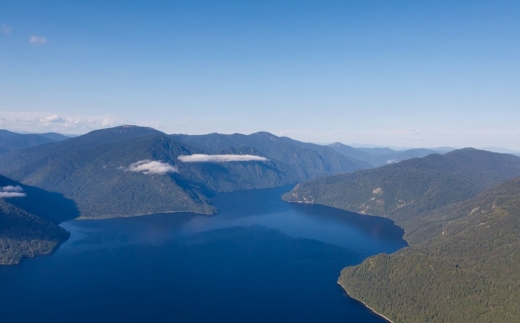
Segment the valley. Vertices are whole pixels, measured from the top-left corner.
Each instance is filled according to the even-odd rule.
[[[250,134],[169,135],[151,128],[132,126],[120,126],[91,132],[85,135],[6,149],[0,157],[0,236],[0,265],[18,265],[23,259],[52,254],[70,237],[71,224],[92,223],[101,228],[112,219],[140,216],[198,223],[195,227],[182,225],[183,237],[222,229],[263,225],[298,239],[303,238],[337,246],[338,257],[351,258],[343,263],[338,282],[350,296],[395,322],[438,322],[468,320],[475,322],[509,322],[520,316],[516,303],[519,277],[517,272],[519,237],[517,233],[520,168],[520,157],[469,148],[447,151],[420,149],[402,151],[374,148],[358,149],[341,144],[319,145],[301,142],[263,132]],[[392,234],[404,238],[409,244],[395,240],[386,248],[376,242],[387,229],[377,224],[381,217],[390,219],[405,230]],[[219,202],[223,196],[240,196],[241,192],[259,193],[254,201],[242,203],[240,199],[232,198],[225,203]],[[273,194],[264,200],[262,190],[268,189],[296,205],[273,201]],[[121,252],[129,247],[125,240],[117,240],[109,252]],[[312,214],[321,221],[304,229],[305,214]],[[73,235],[65,250],[74,250],[82,235]],[[161,244],[163,233],[153,229],[152,245]],[[299,210],[298,217],[291,216],[283,220],[288,205]],[[377,234],[360,245],[363,230]],[[342,226],[343,221],[355,223],[357,229]],[[263,240],[264,231],[255,231],[256,239]],[[331,219],[340,227],[334,228],[325,223]],[[274,204],[283,211],[266,211]],[[201,223],[214,223],[208,228],[201,230]],[[167,242],[180,232],[166,234]],[[311,252],[315,247],[305,244],[304,251]],[[342,236],[349,234],[353,236],[347,243]],[[340,256],[348,249],[350,256]],[[341,210],[357,213],[340,214]],[[8,132],[8,138],[19,136]],[[217,238],[227,240],[226,234]]]

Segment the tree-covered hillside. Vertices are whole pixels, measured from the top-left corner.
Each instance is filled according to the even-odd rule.
[[[58,247],[60,243],[68,239],[69,233],[62,228],[41,218],[28,213],[7,202],[0,198],[0,265],[18,264],[24,257],[32,257],[50,253]]]
[[[57,133],[26,134],[21,134],[1,129],[0,130],[0,153],[12,150],[24,149],[25,148],[33,147],[45,144],[65,140],[70,138]]]
[[[420,232],[411,233],[411,246],[391,255],[379,255],[368,259],[358,266],[345,268],[342,272],[339,282],[352,296],[361,300],[376,310],[396,322],[520,322],[520,225],[520,177],[490,189],[469,200],[451,205],[428,215],[431,221],[425,221],[420,227]]]
[[[387,216],[405,229],[405,237],[411,246],[391,255],[382,254],[368,259],[358,266],[345,268],[342,272],[339,282],[351,295],[396,322],[520,322],[520,239],[520,177],[502,184],[494,185],[520,175],[520,157],[470,149],[463,149],[443,155],[431,155],[421,159],[413,159],[393,165],[347,174],[326,177],[300,184],[292,191],[284,195],[284,199],[295,202],[317,203],[363,213]]]
[[[271,139],[262,133],[257,141],[263,144],[245,146],[240,143],[222,144],[219,149],[208,149],[204,144],[186,144],[188,136],[179,142],[179,136],[168,136],[154,129],[131,126],[125,126],[95,131],[85,135],[46,145],[5,153],[0,158],[0,172],[28,185],[59,193],[76,202],[78,210],[82,216],[95,218],[137,215],[166,212],[192,212],[211,214],[216,212],[209,199],[214,194],[236,190],[275,187],[289,184],[319,176],[356,169],[360,166],[328,148],[316,145],[300,143],[279,144],[291,140],[287,138]],[[196,154],[251,155],[261,159],[254,160],[218,162],[182,161],[178,157]],[[145,167],[165,167],[165,172],[148,172]],[[301,148],[307,145],[314,148]]]
[[[285,137],[279,137],[267,132],[258,132],[250,135],[236,134],[229,135],[219,134],[195,135],[172,135],[172,138],[191,146],[207,151],[211,153],[215,153],[232,147],[236,148],[249,147],[256,149],[269,158],[281,162],[290,166],[294,173],[298,173],[300,177],[308,179],[320,176],[349,172],[372,167],[369,163],[354,159],[348,158],[328,147],[314,144],[301,142]]]
[[[21,134],[1,129],[0,130],[0,154],[12,150],[16,150],[43,145],[49,143],[65,140],[70,138],[57,133],[28,134]]]
[[[418,224],[423,214],[450,204],[471,198],[481,191],[497,183],[520,175],[520,158],[512,155],[494,153],[473,149],[462,149],[442,155],[430,155],[421,159],[417,158],[386,166],[345,174],[324,177],[299,184],[290,192],[282,196],[286,201],[322,204],[364,214],[386,216],[394,220],[405,229],[406,234]]]
[[[0,176],[0,265],[18,264],[23,258],[46,254],[53,251],[64,241],[69,237],[69,233],[56,224],[68,218],[73,218],[77,216],[77,211],[71,202],[58,195],[21,184],[3,176]]]

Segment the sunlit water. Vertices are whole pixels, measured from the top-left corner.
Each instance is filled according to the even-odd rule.
[[[161,214],[140,217],[89,221],[71,221],[62,224],[72,235],[54,254],[26,260],[20,266],[0,267],[0,322],[120,322],[143,321],[206,322],[386,322],[358,302],[348,297],[336,283],[342,267],[359,263],[367,257],[382,252],[390,253],[406,246],[402,230],[387,219],[361,215],[320,206],[284,203],[280,198],[287,188],[245,191],[219,195],[212,200],[220,212],[215,216],[204,216],[187,213]]]

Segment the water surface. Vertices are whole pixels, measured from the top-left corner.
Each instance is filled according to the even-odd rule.
[[[0,315],[2,322],[112,322],[116,321],[235,322],[387,322],[343,292],[336,282],[342,267],[359,263],[368,256],[383,252],[390,253],[407,245],[402,238],[403,231],[387,219],[356,214],[321,206],[284,203],[280,198],[287,188],[245,191],[219,195],[212,200],[220,212],[215,216],[204,216],[187,213],[162,214],[130,218],[66,222],[62,224],[72,235],[53,255],[25,260],[20,266],[0,267]]]

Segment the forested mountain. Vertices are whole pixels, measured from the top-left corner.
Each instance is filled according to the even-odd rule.
[[[88,134],[63,141],[3,154],[0,159],[0,172],[24,183],[62,194],[76,202],[80,214],[85,217],[103,217],[136,215],[165,212],[181,211],[211,214],[216,213],[208,197],[217,193],[245,189],[276,187],[312,178],[321,175],[359,169],[362,165],[352,161],[328,148],[309,144],[316,149],[303,148],[308,144],[300,143],[282,143],[266,134],[252,135],[261,145],[243,145],[239,142],[226,143],[211,149],[201,144],[187,144],[187,136],[183,136],[184,140],[179,141],[179,136],[168,136],[154,129],[131,126],[113,128],[94,131]],[[196,154],[255,155],[255,160],[210,162],[183,162],[178,157]],[[279,141],[291,142],[288,138]]]
[[[520,298],[520,236],[517,231],[520,224],[520,177],[502,184],[494,185],[520,175],[520,158],[512,155],[494,153],[472,149],[462,149],[442,155],[432,155],[378,168],[322,178],[300,184],[292,191],[284,195],[285,200],[296,202],[317,203],[363,213],[387,216],[405,229],[405,237],[411,246],[391,255],[379,255],[368,259],[358,266],[345,268],[342,272],[339,282],[349,293],[395,322],[512,322],[520,320],[520,308],[517,303]]]
[[[174,139],[194,147],[213,153],[232,147],[238,148],[243,147],[251,147],[259,151],[268,158],[279,161],[291,166],[294,171],[307,178],[353,171],[372,167],[369,163],[354,159],[349,158],[338,153],[329,147],[308,143],[301,142],[285,137],[278,137],[267,132],[259,132],[248,135],[238,134],[226,135],[217,133],[204,135],[170,135]]]
[[[409,234],[410,247],[391,255],[379,255],[368,259],[358,266],[345,268],[342,272],[339,282],[350,295],[363,301],[376,310],[396,322],[411,322],[520,322],[520,244],[520,177],[498,185],[469,200],[450,205],[427,215],[419,230]]]
[[[5,151],[21,149],[37,146],[49,143],[63,140],[68,139],[68,137],[55,133],[31,134],[20,134],[5,130],[0,129],[0,152]]]
[[[31,257],[49,253],[56,249],[59,244],[67,239],[69,234],[55,223],[78,216],[73,203],[56,194],[46,192],[42,190],[24,185],[0,175],[0,264],[17,264],[25,257]]]
[[[323,177],[297,185],[293,190],[283,196],[286,201],[297,202],[316,203],[360,213],[386,216],[394,220],[405,229],[407,235],[424,213],[457,202],[466,200],[497,183],[520,175],[520,158],[512,155],[495,153],[468,148],[451,152],[444,155],[431,155],[373,169],[363,170],[352,173]]]
[[[350,158],[351,158],[367,162],[376,167],[379,166],[390,164],[413,158],[420,158],[432,154],[440,154],[445,152],[428,149],[423,149],[423,148],[403,150],[404,151],[393,150],[389,148],[356,148],[337,142],[327,146],[338,152]]]
[[[17,133],[9,131],[4,129],[0,129],[0,138],[5,138],[13,136],[18,135]]]
[[[54,142],[54,140],[35,134],[19,134],[3,138],[0,138],[0,148],[7,150],[11,150],[22,149],[41,145],[49,143]]]
[[[49,132],[47,133],[39,133],[40,136],[50,139],[54,141],[60,141],[64,140],[69,139],[72,137],[68,136],[53,132]]]

